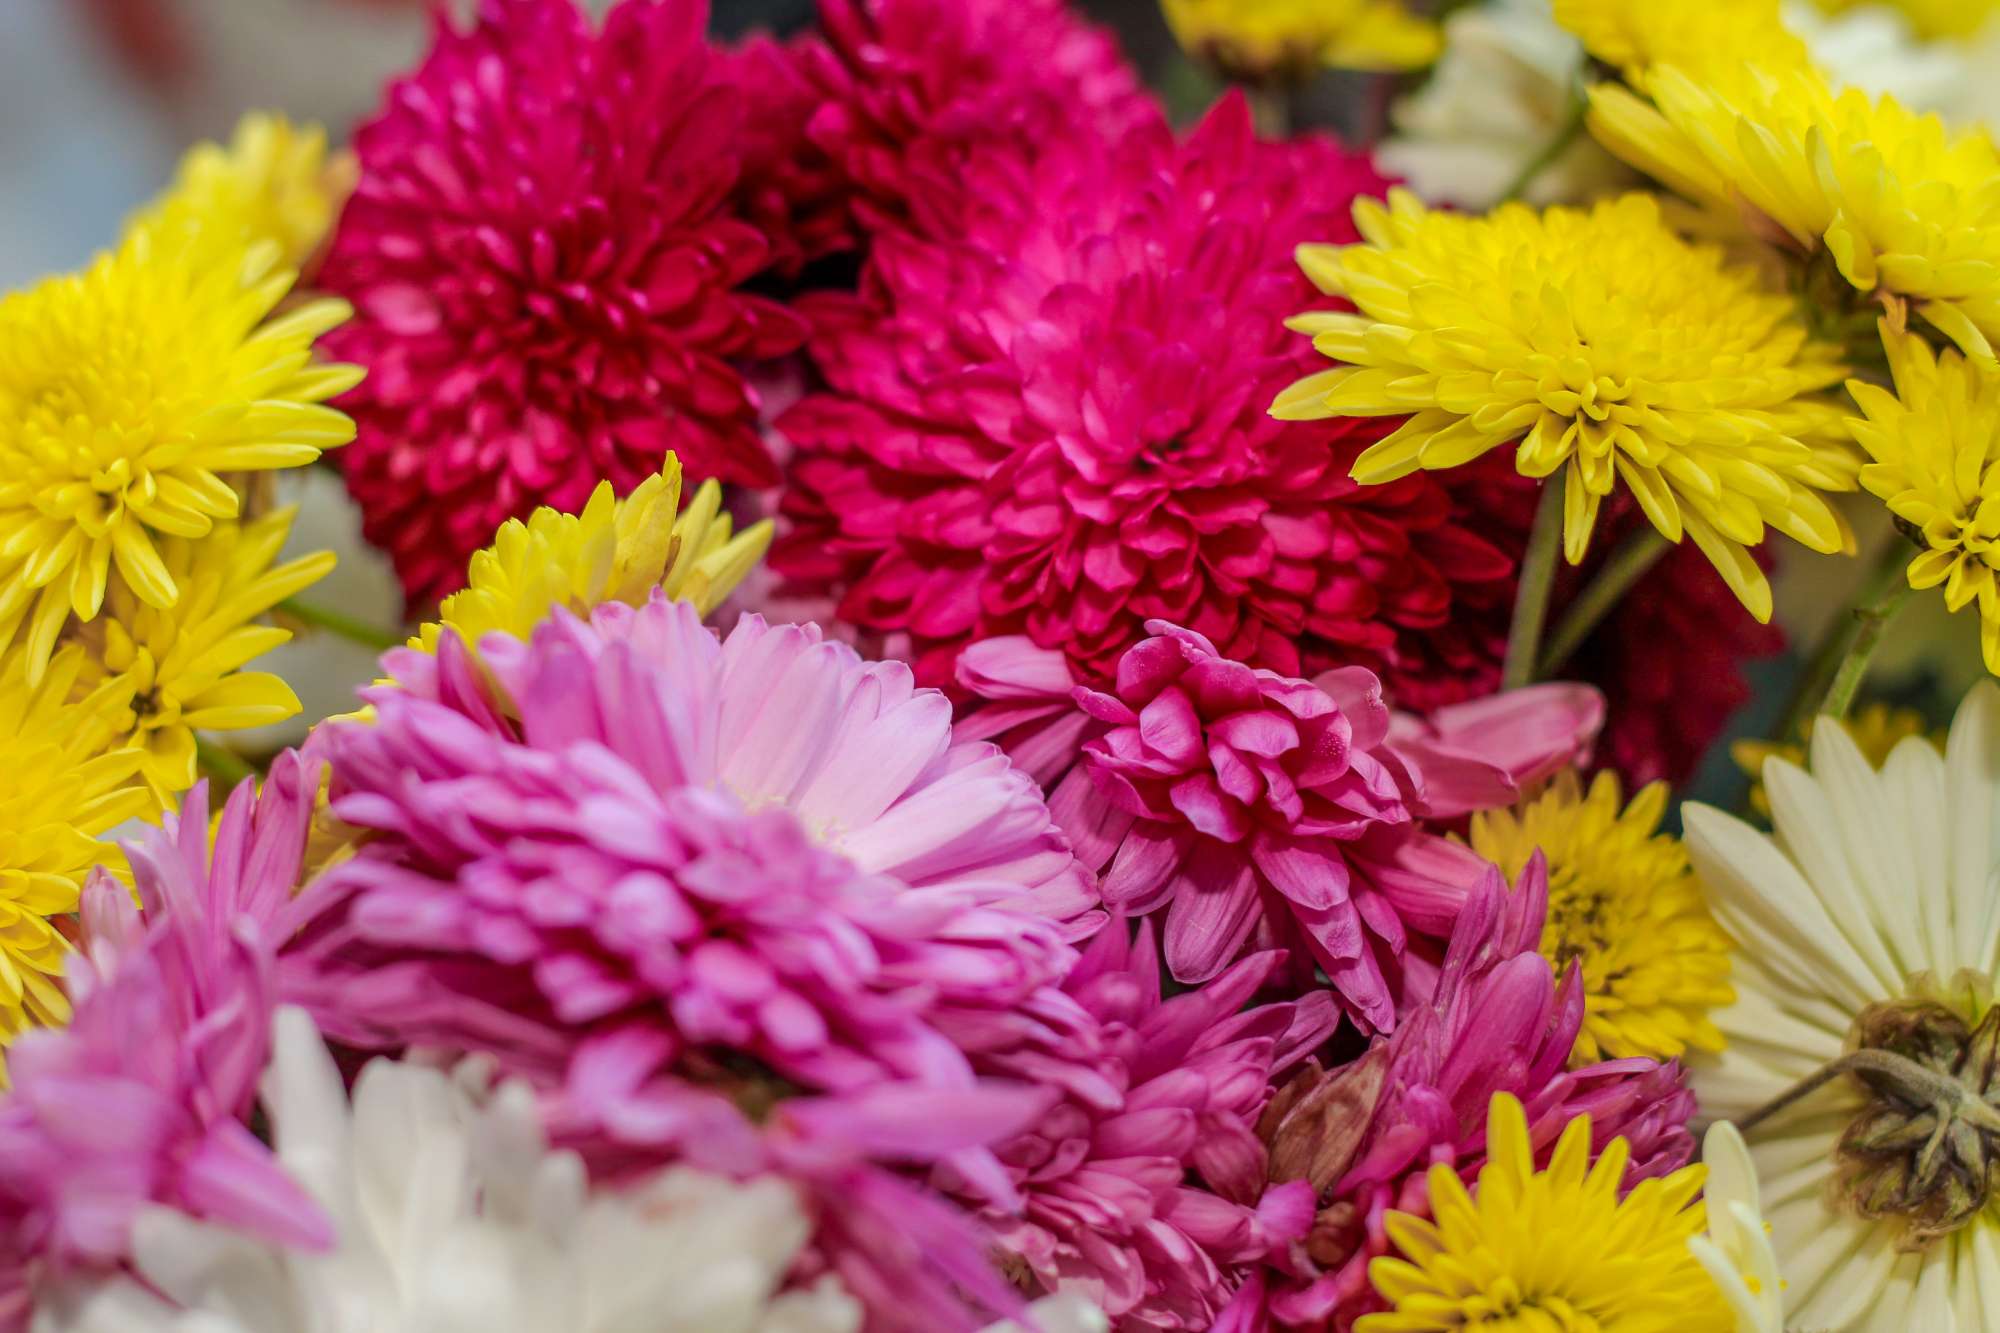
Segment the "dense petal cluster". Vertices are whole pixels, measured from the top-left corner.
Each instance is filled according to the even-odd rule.
[[[1843,378],[1837,348],[1811,340],[1789,297],[1768,287],[1754,271],[1730,266],[1721,250],[1689,244],[1668,229],[1652,196],[1632,194],[1582,210],[1505,206],[1483,219],[1431,211],[1406,192],[1393,192],[1387,207],[1364,199],[1355,208],[1364,244],[1304,247],[1300,262],[1324,292],[1351,297],[1357,312],[1308,312],[1291,323],[1340,365],[1288,387],[1272,408],[1279,417],[1408,416],[1404,424],[1357,459],[1352,474],[1370,484],[1462,465],[1497,447],[1512,446],[1518,471],[1563,485],[1565,551],[1571,563],[1582,561],[1602,503],[1622,480],[1654,527],[1675,543],[1690,536],[1760,621],[1771,615],[1770,586],[1747,548],[1762,542],[1767,524],[1824,553],[1842,549],[1849,537],[1819,491],[1852,489],[1855,469],[1834,403],[1822,394]]]
[[[1682,194],[1736,217],[1747,212],[1766,220],[1761,229],[1809,253],[1821,251],[1856,293],[1903,298],[1969,355],[1993,363],[1992,337],[2000,337],[2000,200],[1989,187],[2000,170],[2000,152],[1985,129],[1948,130],[1936,115],[1920,115],[1888,96],[1872,97],[1854,88],[1837,93],[1817,72],[1750,70],[1741,81],[1716,86],[1669,65],[1646,80],[1651,102],[1624,88],[1606,85],[1592,89],[1590,123],[1595,136],[1620,157]]]
[[[739,365],[794,350],[803,325],[788,309],[744,289],[769,263],[770,243],[733,206],[739,168],[730,136],[745,114],[739,85],[703,37],[705,4],[633,0],[614,9],[599,32],[574,0],[484,0],[473,28],[441,27],[430,55],[354,138],[363,171],[319,277],[325,287],[350,299],[359,312],[336,346],[369,369],[369,382],[346,402],[362,430],[345,468],[369,537],[390,552],[411,602],[422,604],[462,587],[467,561],[503,523],[544,504],[573,513],[601,480],[625,494],[653,474],[669,449],[700,475],[763,485],[776,477],[757,431],[758,402]]]
[[[171,187],[132,219],[129,226],[168,233],[196,231],[220,260],[228,260],[233,250],[268,242],[277,245],[283,266],[303,270],[317,254],[353,182],[355,167],[349,155],[329,154],[326,131],[317,125],[294,125],[280,114],[252,112],[241,120],[227,145],[204,141],[185,154]]]
[[[1547,1167],[1538,1171],[1529,1125],[1519,1100],[1503,1092],[1494,1096],[1486,1134],[1490,1158],[1473,1193],[1448,1165],[1431,1168],[1430,1219],[1394,1213],[1387,1222],[1402,1257],[1377,1259],[1370,1276],[1394,1308],[1356,1321],[1355,1333],[1416,1333],[1503,1318],[1641,1333],[1726,1328],[1734,1315],[1687,1244],[1702,1230],[1704,1214],[1698,1201],[1705,1172],[1696,1165],[1622,1191],[1630,1145],[1618,1138],[1593,1154],[1590,1116],[1578,1116],[1565,1127]]]
[[[1936,353],[1921,337],[1883,321],[1882,333],[1896,392],[1857,379],[1848,386],[1864,415],[1848,424],[1871,461],[1860,472],[1861,485],[1880,498],[1920,549],[1908,566],[1908,583],[1919,590],[1942,586],[1945,603],[1954,613],[1976,603],[1981,624],[1981,646],[1987,670],[2000,675],[2000,466],[2000,373],[1951,349]]]
[[[141,228],[78,274],[59,276],[0,300],[0,542],[0,647],[13,641],[25,621],[30,681],[39,681],[57,637],[72,615],[85,622],[98,616],[114,573],[140,602],[165,611],[185,592],[159,548],[163,538],[204,538],[218,522],[237,517],[242,502],[223,474],[300,466],[353,437],[353,422],[324,403],[361,379],[357,367],[315,363],[312,342],[347,318],[349,308],[338,300],[311,300],[274,314],[294,284],[273,243],[217,254],[197,228],[176,232]]]
[[[1617,776],[1600,771],[1586,789],[1573,769],[1558,776],[1546,790],[1511,810],[1493,810],[1472,815],[1469,837],[1472,848],[1514,879],[1538,852],[1548,863],[1550,902],[1540,948],[1558,973],[1578,961],[1587,1010],[1573,1059],[1587,1063],[1607,1056],[1681,1057],[1691,1048],[1713,1052],[1723,1045],[1708,1012],[1734,999],[1727,982],[1729,941],[1713,921],[1679,839],[1658,831],[1669,798],[1665,782],[1652,783],[1624,805]]]
[[[1437,26],[1406,9],[1398,0],[1162,0],[1161,8],[1175,36],[1185,50],[1205,60],[1230,77],[1247,83],[1302,82],[1323,67],[1389,71],[1421,68],[1436,59],[1441,45]]]
[[[1591,56],[1623,71],[1642,86],[1649,71],[1664,65],[1676,66],[1710,82],[1740,78],[1748,52],[1763,66],[1775,68],[1811,68],[1806,45],[1787,28],[1780,15],[1780,0],[1685,0],[1671,7],[1629,3],[1624,0],[1553,0],[1555,20],[1578,37]]]
[[[943,683],[966,643],[1016,632],[1065,655],[1083,681],[1102,682],[1153,617],[1188,626],[1235,660],[1288,673],[1351,661],[1377,667],[1400,698],[1406,681],[1465,689],[1463,666],[1512,564],[1456,518],[1445,490],[1421,478],[1373,490],[1345,476],[1371,425],[1295,426],[1267,419],[1261,401],[1307,367],[1276,322],[1310,294],[1290,262],[1295,242],[1344,231],[1352,198],[1381,184],[1364,163],[1322,140],[1258,143],[1243,103],[1230,99],[1178,146],[1158,124],[1107,147],[1065,139],[1025,176],[996,163],[989,197],[1003,202],[960,242],[880,245],[872,272],[887,318],[863,300],[832,309],[815,356],[831,387],[798,404],[780,423],[797,451],[784,504],[793,530],[774,547],[773,566],[799,583],[838,594],[840,617],[863,628],[909,635],[920,680]]]
[[[425,624],[410,645],[434,653],[445,626],[455,630],[466,644],[477,645],[488,633],[503,632],[525,641],[555,606],[581,615],[612,601],[640,607],[658,590],[707,616],[733,592],[769,546],[772,526],[765,521],[735,533],[733,520],[722,508],[721,488],[712,480],[703,482],[682,509],[683,474],[678,459],[670,453],[661,469],[621,500],[608,483],[599,483],[578,515],[547,507],[538,508],[524,521],[512,518],[500,527],[492,544],[471,556],[466,587],[441,602],[437,621]]]

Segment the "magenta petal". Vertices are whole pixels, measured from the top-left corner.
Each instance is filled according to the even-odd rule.
[[[197,1216],[271,1238],[281,1244],[317,1251],[330,1250],[336,1241],[332,1224],[309,1195],[280,1168],[267,1147],[236,1121],[219,1122],[181,1164],[181,1195]]]
[[[1164,948],[1169,971],[1180,982],[1195,984],[1214,978],[1241,949],[1256,921],[1257,895],[1255,878],[1247,859],[1213,847],[1200,850],[1183,866],[1165,927]]]
[[[1194,840],[1192,835],[1153,821],[1141,820],[1131,825],[1110,866],[1100,879],[1099,890],[1105,904],[1136,916],[1156,910],[1161,901],[1159,893],[1173,889],[1173,877],[1186,858]]]
[[[1264,879],[1288,899],[1309,910],[1327,910],[1348,899],[1349,869],[1337,850],[1304,844],[1299,840],[1271,834],[1258,834],[1250,843],[1251,856]]]

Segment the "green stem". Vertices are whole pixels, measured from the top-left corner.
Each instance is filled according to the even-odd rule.
[[[1829,623],[1793,690],[1777,740],[1784,742],[1804,739],[1811,719],[1824,711],[1845,717],[1888,620],[1909,593],[1906,569],[1911,551],[1899,536],[1892,535],[1855,604]],[[1850,678],[1840,687],[1845,693],[1836,700],[1836,687],[1844,671]]]
[[[1566,118],[1556,132],[1532,158],[1522,167],[1496,202],[1495,206],[1521,199],[1536,179],[1559,159],[1581,136],[1585,128],[1588,109],[1588,99],[1579,86],[1572,90]]]
[[[1521,567],[1501,683],[1502,690],[1523,687],[1532,681],[1553,588],[1556,567],[1561,549],[1564,520],[1565,469],[1544,481]]]
[[[1733,1123],[1741,1134],[1749,1131],[1845,1073],[1870,1074],[1888,1083],[1913,1102],[1944,1108],[1978,1128],[1990,1132],[2000,1131],[2000,1114],[1958,1079],[1933,1070],[1886,1049],[1866,1047],[1832,1061]]]
[[[1649,525],[1632,533],[1616,550],[1569,607],[1559,621],[1540,660],[1536,675],[1540,680],[1553,678],[1630,590],[1674,545]]]
[[[245,760],[227,749],[198,737],[196,741],[197,760],[200,767],[232,789],[245,779],[255,777],[257,770]]]
[[[363,647],[379,652],[401,646],[405,641],[403,637],[360,621],[332,609],[294,597],[280,602],[277,610],[317,629],[322,629]]]

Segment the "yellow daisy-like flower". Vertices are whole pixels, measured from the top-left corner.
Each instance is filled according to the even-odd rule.
[[[231,262],[216,262],[190,241],[141,229],[82,273],[54,278],[0,302],[0,648],[11,642],[25,620],[29,680],[38,681],[67,617],[91,621],[103,604],[113,567],[139,600],[158,609],[172,608],[183,591],[157,544],[162,537],[199,538],[239,512],[239,497],[221,474],[299,466],[354,438],[353,422],[323,403],[360,381],[360,368],[312,362],[313,340],[349,316],[343,301],[314,300],[266,322],[293,284],[292,271],[276,267],[277,247],[261,244]]]
[[[270,725],[297,715],[302,706],[290,686],[275,674],[242,670],[249,662],[293,638],[289,629],[257,622],[267,611],[325,576],[336,565],[333,552],[319,552],[273,567],[297,511],[289,506],[244,525],[220,523],[203,539],[173,538],[162,544],[162,556],[182,594],[170,609],[149,606],[115,579],[103,614],[71,631],[89,655],[79,690],[115,676],[126,683],[127,705],[118,716],[119,732],[144,753],[142,773],[158,810],[167,808],[197,780],[196,730],[231,731]]]
[[[1639,1184],[1621,1200],[1620,1187],[1630,1156],[1627,1141],[1614,1138],[1591,1164],[1589,1117],[1580,1115],[1565,1126],[1547,1170],[1537,1173],[1525,1115],[1515,1097],[1501,1092],[1490,1103],[1487,1134],[1489,1159],[1471,1193],[1449,1165],[1433,1166],[1427,1180],[1432,1219],[1392,1211],[1385,1220],[1388,1235],[1403,1257],[1379,1257],[1369,1264],[1369,1280],[1393,1309],[1359,1318],[1354,1333],[1441,1333],[1472,1328],[1514,1333],[1725,1333],[1736,1325],[1730,1307],[1687,1243],[1704,1229],[1705,1213],[1698,1199],[1706,1173],[1698,1164]]]
[[[1896,708],[1874,702],[1841,723],[1868,762],[1879,770],[1902,739],[1914,736],[1926,737],[1942,750],[1942,736],[1931,732],[1922,713],[1912,709]],[[1732,742],[1729,754],[1740,770],[1752,779],[1749,798],[1752,809],[1768,818],[1772,811],[1761,777],[1766,762],[1774,757],[1802,767],[1815,719],[1808,719],[1799,743],[1747,738]]]
[[[1665,782],[1650,784],[1621,809],[1620,781],[1610,772],[1599,773],[1586,792],[1571,769],[1514,809],[1474,814],[1469,833],[1472,848],[1515,880],[1538,848],[1548,858],[1549,910],[1539,948],[1560,977],[1574,959],[1580,966],[1587,1010],[1571,1059],[1579,1065],[1620,1057],[1679,1058],[1690,1048],[1719,1051],[1724,1041],[1708,1014],[1735,999],[1728,982],[1731,942],[1711,917],[1680,840],[1657,831],[1670,795]]]
[[[129,227],[195,231],[218,253],[269,241],[278,245],[283,265],[302,268],[320,247],[354,182],[357,171],[351,153],[329,154],[326,133],[319,125],[295,126],[281,114],[254,112],[242,117],[228,145],[204,141],[185,154],[173,184],[130,222]]]
[[[708,614],[726,598],[761,559],[773,536],[768,520],[735,534],[731,518],[721,510],[721,487],[712,480],[699,485],[684,512],[680,506],[684,479],[677,456],[669,453],[660,472],[619,500],[608,482],[597,485],[580,516],[540,507],[526,521],[510,520],[499,529],[493,545],[475,554],[469,563],[467,588],[443,600],[438,621],[424,625],[410,646],[434,652],[443,626],[452,626],[470,644],[497,630],[525,640],[554,606],[580,613],[613,601],[642,606],[656,587]]]
[[[1951,350],[1937,355],[1922,338],[1883,322],[1882,334],[1896,388],[1895,393],[1855,380],[1848,387],[1866,417],[1849,421],[1855,438],[1873,461],[1860,470],[1861,485],[1886,502],[1899,527],[1917,539],[1921,549],[1906,571],[1912,588],[1943,587],[1947,607],[1955,612],[1977,601],[1981,622],[1981,640],[1986,669],[2000,675],[2000,507],[2000,402],[2000,371],[1983,367]]]
[[[1811,252],[1823,246],[1839,274],[1855,291],[1902,297],[1969,354],[1993,361],[1992,337],[2000,334],[2000,152],[1984,130],[1948,131],[1936,115],[1917,115],[1887,96],[1873,99],[1856,89],[1835,94],[1821,75],[1808,71],[1754,71],[1727,87],[1666,67],[1647,78],[1651,103],[1626,88],[1607,85],[1591,90],[1590,126],[1598,139],[1614,153],[1672,188],[1729,215],[1748,212],[1762,230]]]
[[[1839,409],[1825,393],[1844,376],[1837,349],[1810,339],[1789,296],[1768,289],[1753,271],[1732,266],[1718,248],[1691,244],[1669,230],[1653,197],[1634,193],[1584,210],[1506,205],[1485,218],[1431,211],[1406,191],[1393,190],[1387,206],[1364,199],[1354,209],[1363,244],[1301,246],[1300,264],[1322,291],[1350,298],[1357,312],[1311,312],[1289,322],[1342,367],[1307,376],[1280,394],[1271,411],[1281,419],[1409,415],[1408,422],[1358,457],[1351,474],[1366,485],[1464,464],[1503,444],[1513,444],[1516,470],[1532,478],[1564,473],[1564,549],[1572,564],[1583,559],[1601,503],[1622,479],[1654,526],[1672,542],[1691,537],[1758,620],[1769,620],[1771,589],[1747,547],[1763,541],[1767,523],[1818,552],[1842,551],[1852,539],[1819,490],[1853,490],[1856,464]]]
[[[1904,14],[1918,35],[1928,39],[1962,39],[1976,37],[2000,14],[2000,0],[1886,0],[1887,5]],[[1819,7],[1830,13],[1841,13],[1861,6],[1883,4],[1885,0],[1816,0]]]
[[[26,657],[15,651],[0,661],[0,802],[0,1047],[27,1027],[66,1023],[71,1009],[58,983],[68,946],[51,919],[77,910],[81,885],[96,864],[123,865],[116,849],[98,839],[110,828],[147,811],[148,793],[134,781],[142,757],[135,748],[116,748],[115,713],[122,705],[122,686],[112,681],[84,693],[74,690],[85,663],[81,649],[68,646],[55,654],[38,686],[29,684]]]
[[[1410,12],[1397,0],[1161,0],[1162,11],[1177,40],[1189,54],[1212,62],[1230,77],[1251,83],[1305,79],[1321,67],[1389,71],[1419,68],[1437,59],[1443,41],[1436,25]]]
[[[1589,53],[1642,84],[1648,72],[1661,65],[1675,65],[1708,79],[1733,78],[1749,63],[1810,67],[1808,48],[1781,22],[1778,0],[1609,0],[1554,0],[1555,19],[1583,42]]]

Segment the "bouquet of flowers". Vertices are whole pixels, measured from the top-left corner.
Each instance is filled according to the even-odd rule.
[[[0,302],[0,1329],[39,1333],[1347,1333],[1746,1333],[2000,1330],[2000,688],[1980,682],[1947,718],[1865,706],[1870,659],[1914,594],[1977,610],[1986,671],[2000,672],[2000,154],[1978,104],[1983,3],[1780,9],[1775,0],[1163,0],[1204,105],[1174,118],[1106,33],[1057,0],[823,0],[810,32],[718,43],[701,0],[480,0],[348,135],[252,113],[228,143],[203,145],[91,264]],[[335,556],[291,553],[278,473],[333,465],[405,593],[408,623],[387,632],[312,596]],[[274,754],[252,732],[300,713],[294,688],[256,660],[296,634],[355,637],[381,653],[352,706]],[[1782,649],[1773,564],[1871,567],[1784,688],[1743,668]],[[1736,751],[1757,782],[1737,811],[1673,798],[1746,701],[1771,722]]]

